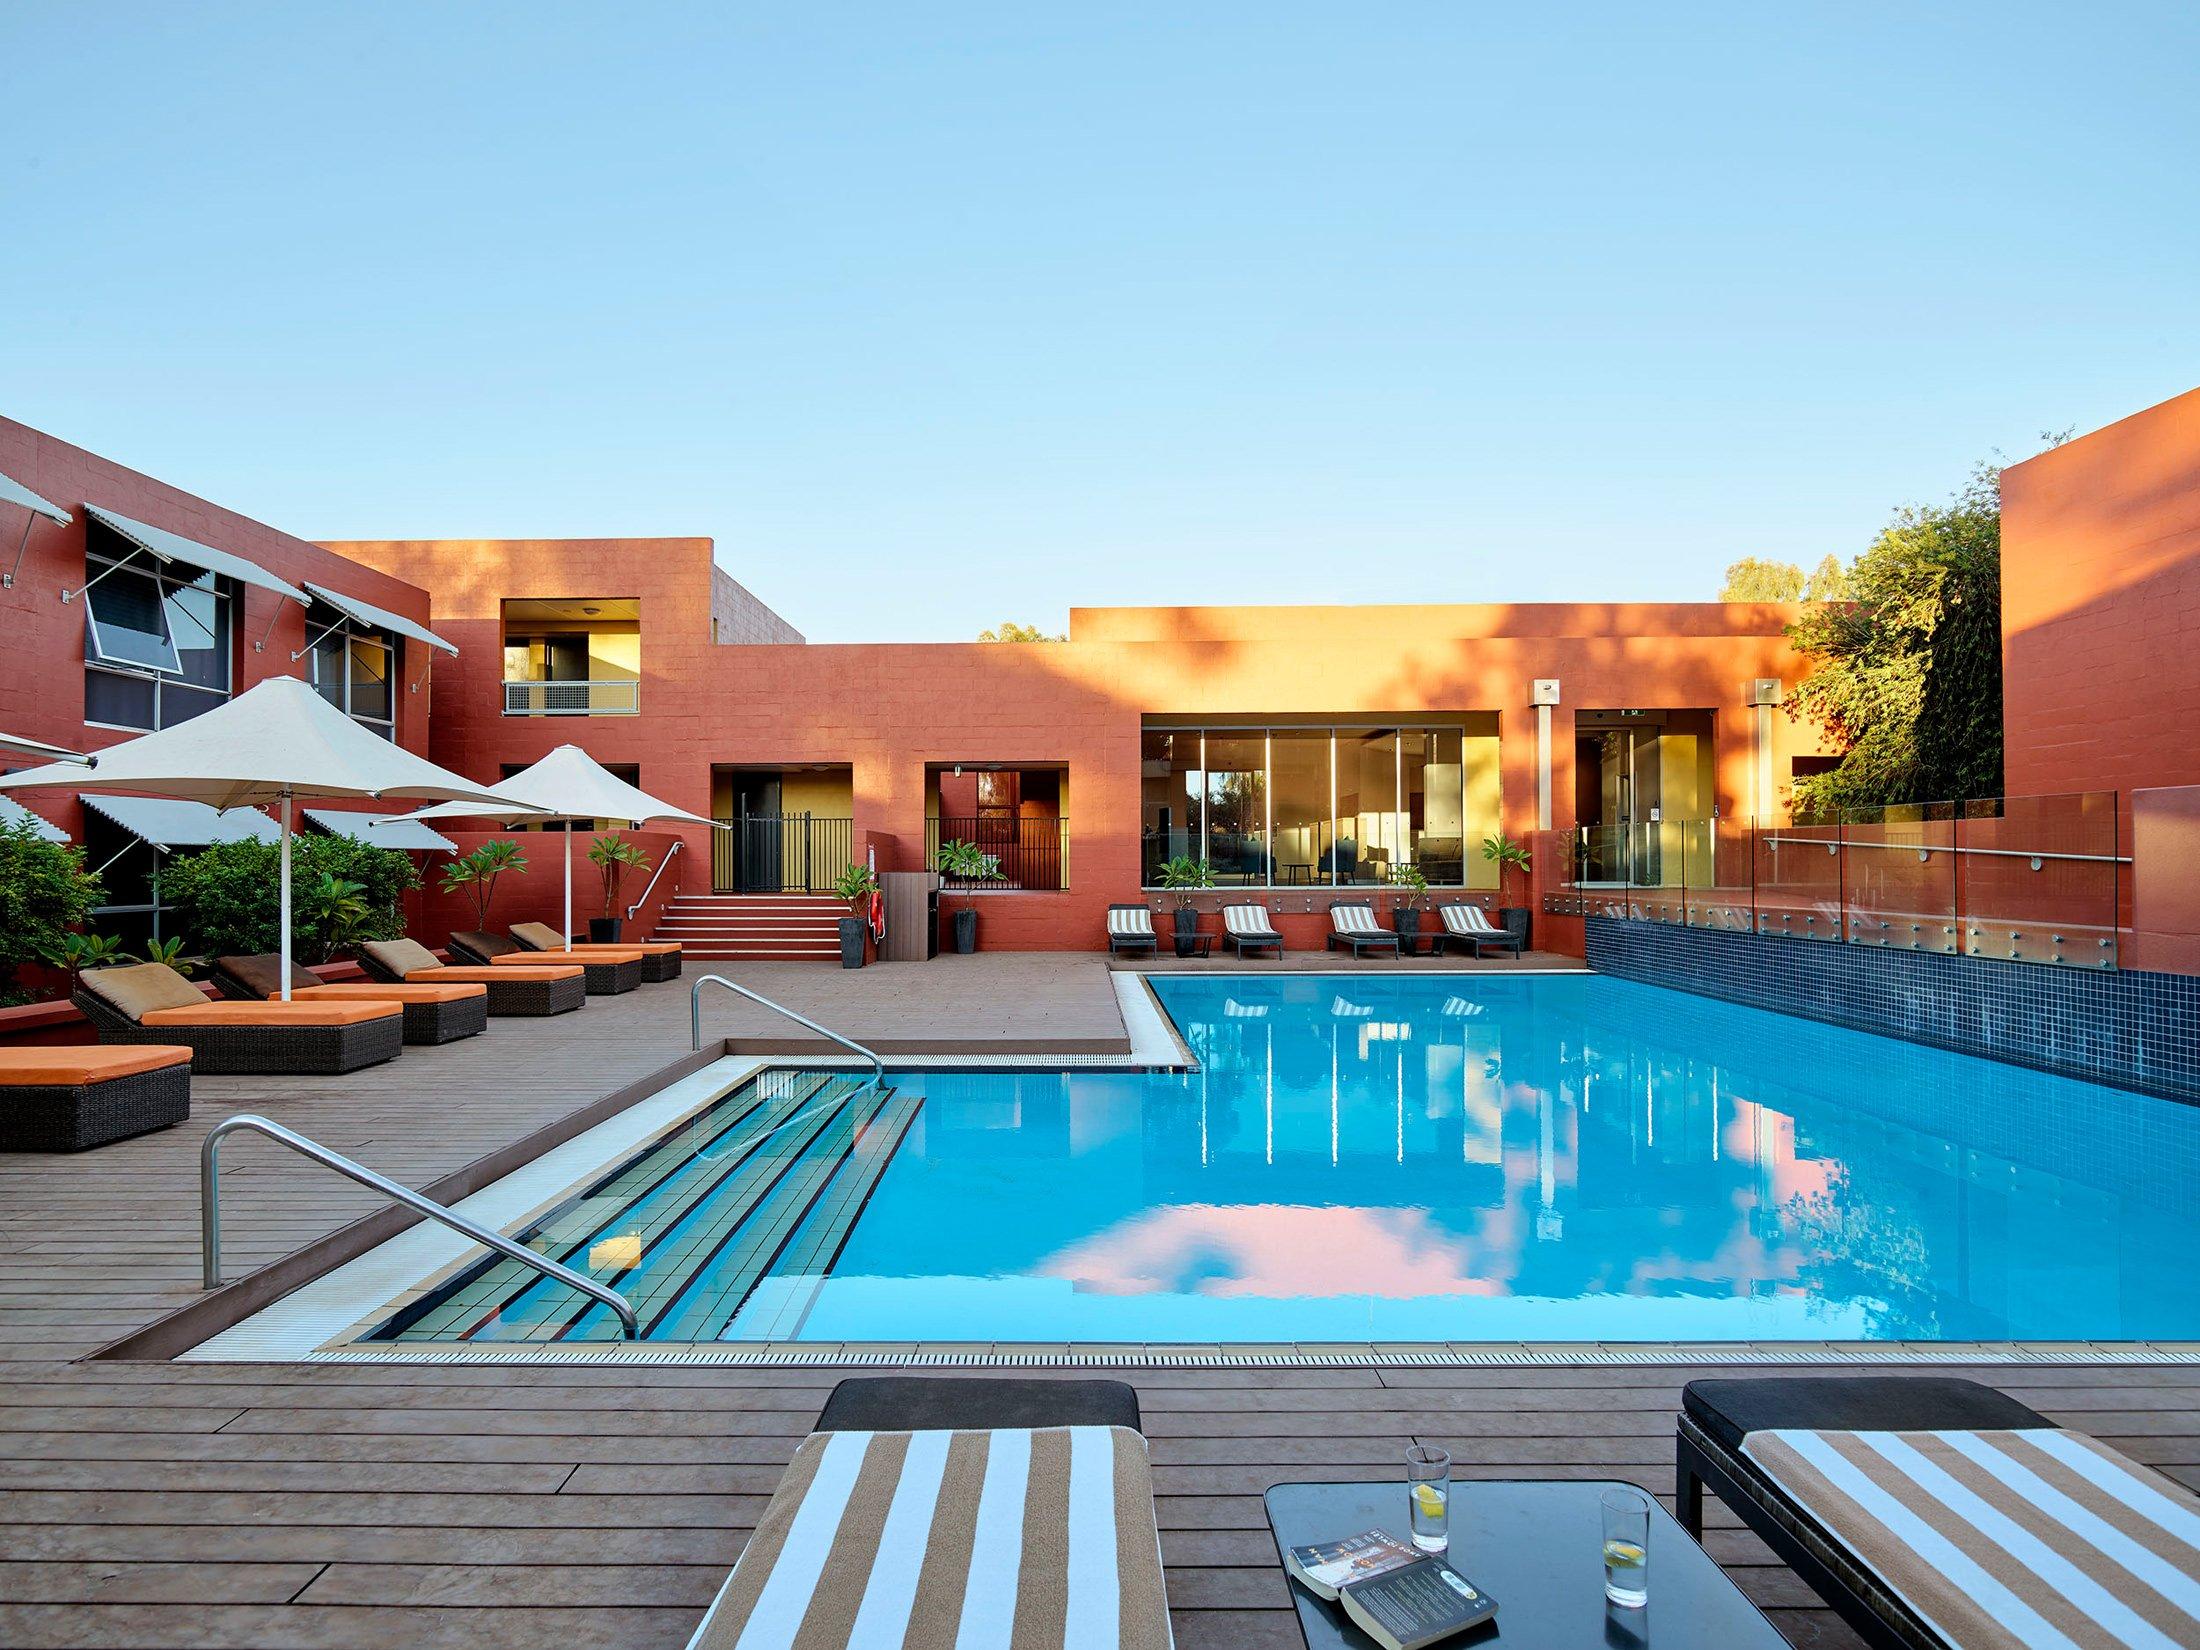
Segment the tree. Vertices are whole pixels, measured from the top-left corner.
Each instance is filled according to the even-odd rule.
[[[1728,566],[1718,600],[1724,602],[1751,602],[1790,603],[1803,598],[1806,577],[1798,564],[1747,557]]]
[[[80,847],[48,841],[30,818],[0,819],[0,1006],[24,1000],[15,972],[22,965],[43,962],[64,947],[70,931],[85,920],[104,894],[98,875],[85,871]]]
[[[1828,602],[1844,600],[1848,575],[1837,557],[1829,553],[1812,572],[1802,591],[1802,599],[1811,602]]]
[[[1046,633],[1035,626],[1019,624],[1011,621],[980,632],[977,638],[980,642],[1030,643],[1067,641],[1067,636]]]
[[[326,961],[345,944],[400,937],[404,932],[404,895],[421,885],[418,870],[405,852],[373,846],[344,835],[300,835],[292,841],[292,943],[294,955],[309,961]],[[174,927],[198,955],[271,953],[280,947],[279,846],[272,842],[246,840],[215,844],[196,853],[174,857],[162,871],[161,888]]]

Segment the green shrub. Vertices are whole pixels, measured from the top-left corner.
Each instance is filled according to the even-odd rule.
[[[340,946],[402,936],[404,929],[403,895],[420,885],[420,877],[406,853],[367,845],[345,836],[303,836],[292,839],[292,939],[294,955],[304,962],[327,961]],[[217,844],[170,860],[161,877],[162,896],[171,913],[171,927],[188,940],[194,952],[209,956],[270,953],[279,947],[279,847],[275,843],[242,841]]]
[[[0,1005],[24,1001],[28,995],[17,982],[17,968],[27,963],[43,962],[64,950],[64,935],[86,919],[103,894],[99,877],[84,870],[80,846],[46,841],[29,821],[19,820],[0,823]]]

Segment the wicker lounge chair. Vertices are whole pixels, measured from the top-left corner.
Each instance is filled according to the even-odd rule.
[[[294,963],[290,971],[293,1001],[381,1001],[397,1003],[403,1009],[405,1043],[417,1045],[442,1044],[474,1035],[487,1028],[488,994],[485,985],[467,983],[326,982]],[[217,957],[212,966],[212,982],[225,997],[248,1001],[277,1001],[281,987],[281,963],[278,954]]]
[[[579,957],[637,950],[642,953],[642,980],[647,984],[679,979],[682,972],[682,949],[679,942],[642,941],[605,945],[586,943],[565,943],[553,927],[540,923],[519,923],[508,928],[509,936],[525,950],[536,952],[560,951]]]
[[[478,984],[486,987],[488,1015],[536,1017],[574,1011],[586,1005],[585,973],[579,964],[544,963],[529,967],[445,966],[425,947],[409,939],[361,944],[356,954],[362,970],[373,980],[397,983]]]
[[[623,994],[637,989],[642,980],[642,956],[638,949],[622,948],[589,954],[573,951],[530,951],[516,942],[480,931],[454,931],[449,938],[451,952],[483,967],[538,966],[546,962],[576,965],[584,969],[585,987],[589,995]]]
[[[1978,1383],[1942,1377],[1840,1377],[1698,1380],[1685,1387],[1677,1441],[1677,1515],[1700,1540],[1706,1484],[1866,1641],[1884,1650],[1953,1650],[2035,1643],[2200,1643],[2200,1497],[2078,1432],[2061,1429],[2014,1399]]]
[[[386,1002],[213,1002],[173,968],[151,963],[85,971],[71,997],[105,1043],[185,1045],[200,1073],[337,1074],[392,1059],[402,1051],[403,1021],[400,1006]]]
[[[49,1152],[78,1151],[178,1123],[188,1118],[192,1051],[181,1044],[132,1046],[80,1046],[0,1048],[0,1151]]]
[[[882,1377],[842,1381],[787,1470],[738,1563],[690,1641],[690,1650],[807,1643],[923,1650],[973,1643],[1029,1642],[1166,1650],[1172,1643],[1154,1515],[1151,1475],[1134,1392],[1119,1382]]]
[[[1230,903],[1221,908],[1224,927],[1223,940],[1226,945],[1233,947],[1241,958],[1257,951],[1267,950],[1280,959],[1283,954],[1283,942],[1280,933],[1275,930],[1265,907],[1250,903]]]
[[[1400,938],[1395,932],[1382,928],[1377,921],[1372,905],[1363,902],[1334,904],[1330,910],[1332,926],[1326,942],[1330,949],[1349,949],[1355,958],[1372,951],[1387,951],[1394,955],[1400,952]]]
[[[1144,952],[1158,954],[1158,938],[1153,927],[1149,908],[1141,903],[1113,903],[1108,908],[1107,927],[1109,954]]]
[[[1454,903],[1441,906],[1439,912],[1443,925],[1442,941],[1445,947],[1458,946],[1470,949],[1478,958],[1486,947],[1509,949],[1517,958],[1522,950],[1519,938],[1508,929],[1492,924],[1487,914],[1478,905]]]

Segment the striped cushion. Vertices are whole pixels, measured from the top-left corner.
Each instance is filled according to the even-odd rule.
[[[1373,934],[1382,932],[1374,916],[1372,909],[1364,905],[1339,905],[1332,907],[1331,915],[1337,931],[1348,934]]]
[[[1901,1432],[1776,1430],[1751,1433],[1742,1453],[1955,1650],[2014,1650],[2027,1646],[2115,1647],[2200,1644],[2200,1498],[2080,1433],[2051,1429]]]
[[[1443,919],[1453,933],[1486,936],[1504,936],[1507,930],[1494,926],[1479,907],[1464,905],[1448,905],[1441,908]]]
[[[1152,938],[1153,932],[1149,911],[1143,907],[1111,908],[1108,914],[1108,931],[1113,936],[1127,938]]]
[[[1031,1430],[820,1433],[802,1443],[731,1577],[690,1642],[690,1650],[1017,1650],[1026,1645],[1082,1650],[1170,1650],[1171,1640],[1144,1440],[1126,1428],[1074,1427]]]
[[[1230,933],[1239,936],[1271,936],[1275,933],[1263,908],[1247,905],[1231,905],[1224,908],[1224,917]]]

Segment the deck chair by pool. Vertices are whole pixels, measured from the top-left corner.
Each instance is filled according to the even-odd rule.
[[[545,923],[512,924],[508,931],[512,939],[524,949],[535,952],[562,951],[581,958],[635,949],[642,953],[642,978],[645,983],[661,982],[679,978],[682,972],[682,948],[678,942],[640,941],[608,945],[585,943],[566,944],[555,929]]]
[[[1521,954],[1521,942],[1510,930],[1493,924],[1479,905],[1452,903],[1438,908],[1444,926],[1443,945],[1470,948],[1476,956],[1482,955],[1485,947],[1511,950],[1516,957]]]
[[[1283,953],[1283,938],[1274,928],[1265,907],[1249,903],[1233,903],[1222,906],[1224,925],[1224,943],[1235,948],[1241,958],[1255,951],[1267,950],[1280,959]]]
[[[1388,951],[1395,955],[1400,949],[1400,938],[1395,932],[1384,929],[1378,924],[1372,905],[1365,903],[1339,903],[1330,908],[1332,925],[1326,944],[1333,949],[1348,949],[1356,958],[1370,951]]]
[[[1143,904],[1116,903],[1109,906],[1107,920],[1108,945],[1110,954],[1143,952],[1158,953],[1158,939],[1151,921],[1151,911]]]
[[[102,1043],[179,1045],[189,1048],[200,1073],[339,1074],[394,1058],[402,1051],[402,1009],[393,1002],[213,1002],[172,967],[150,963],[84,971],[71,999],[93,1025]]]
[[[1097,1650],[1169,1650],[1171,1639],[1146,1447],[1132,1390],[1117,1382],[881,1377],[840,1382],[761,1516],[740,1560],[690,1641],[689,1650],[778,1650],[785,1646],[953,1650],[957,1644],[1090,1646]]]
[[[582,967],[588,995],[622,994],[637,989],[642,980],[642,953],[635,948],[618,948],[585,954],[575,951],[531,951],[516,942],[481,931],[453,931],[449,937],[449,950],[470,962],[485,967],[538,966],[544,963],[563,963]]]
[[[441,983],[326,982],[294,962],[290,971],[293,1001],[380,1001],[397,1003],[403,1011],[404,1042],[415,1045],[442,1044],[478,1034],[487,1027],[488,989],[473,983]],[[218,957],[212,965],[211,980],[225,998],[260,1002],[280,1000],[281,958],[272,953]]]
[[[486,988],[488,1013],[492,1016],[540,1016],[568,1012],[585,1006],[585,976],[581,965],[544,963],[528,967],[446,966],[417,941],[402,939],[362,944],[356,952],[361,968],[373,980],[403,983],[477,984]]]
[[[191,1049],[180,1045],[149,1044],[126,1047],[68,1045],[0,1047],[0,1151],[45,1152],[78,1151],[181,1122],[189,1117]]]
[[[1677,1441],[1677,1516],[1700,1540],[1706,1484],[1871,1646],[1918,1650],[1997,1650],[2024,1645],[2200,1644],[2200,1497],[2081,1433],[2057,1427],[2021,1403],[1973,1381],[1933,1377],[1841,1376],[1700,1380],[1685,1387]]]

